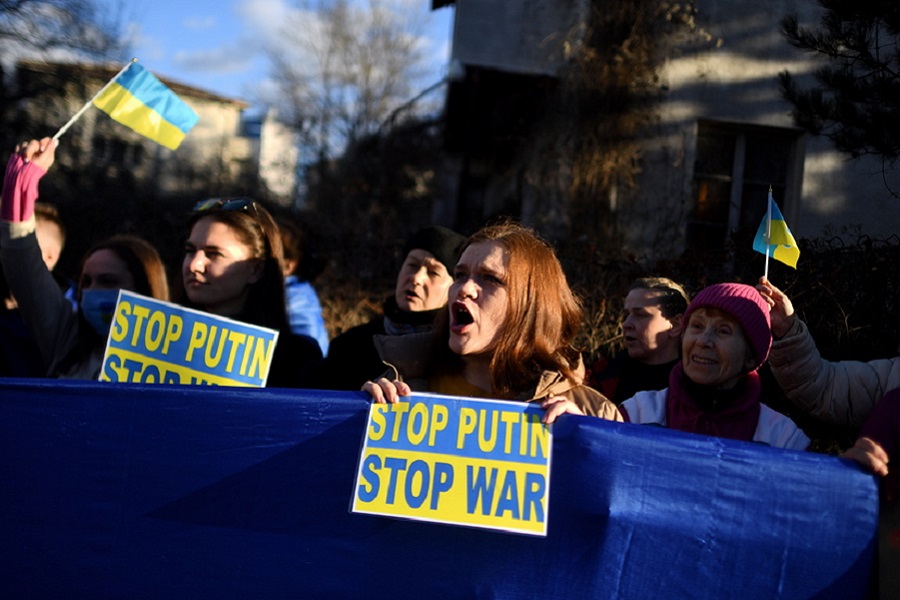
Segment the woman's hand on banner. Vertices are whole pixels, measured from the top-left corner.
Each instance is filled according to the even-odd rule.
[[[363,385],[362,390],[368,393],[376,403],[395,403],[399,401],[401,396],[409,396],[412,391],[409,385],[399,380],[392,381],[385,378],[381,378],[376,381],[368,381]]]
[[[555,396],[550,396],[541,402],[541,407],[546,411],[542,421],[546,424],[551,424],[555,421],[557,417],[563,414],[569,414],[584,415],[584,412],[575,403],[564,396],[559,395]]]

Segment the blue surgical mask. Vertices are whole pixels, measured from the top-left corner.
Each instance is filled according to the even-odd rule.
[[[101,289],[99,290],[84,290],[81,297],[80,308],[85,319],[102,338],[106,338],[108,334],[114,313],[119,293],[119,289]]]

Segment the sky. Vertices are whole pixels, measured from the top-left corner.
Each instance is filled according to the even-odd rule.
[[[254,105],[270,74],[270,69],[263,51],[263,43],[274,36],[285,15],[296,3],[288,0],[102,0],[97,3],[114,12],[120,10],[126,36],[131,41],[130,52],[145,67],[162,77],[218,94],[247,101]],[[448,59],[453,8],[430,11],[431,0],[391,0],[411,6],[407,10],[420,11],[423,16],[423,43],[429,56],[427,82],[423,82],[423,87],[438,81],[445,73]]]

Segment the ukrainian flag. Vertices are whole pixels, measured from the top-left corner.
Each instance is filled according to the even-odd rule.
[[[183,101],[150,72],[134,61],[93,100],[94,105],[105,112],[113,119],[142,135],[170,149],[175,150],[200,117]]]
[[[771,189],[768,196],[769,208],[760,225],[753,243],[753,249],[763,254],[767,254],[773,258],[792,267],[796,268],[800,253],[799,248],[780,211],[773,198]],[[767,239],[767,229],[769,234]]]

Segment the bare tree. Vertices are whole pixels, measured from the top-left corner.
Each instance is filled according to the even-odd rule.
[[[421,39],[422,18],[413,10],[400,11],[402,3],[385,0],[369,0],[365,5],[345,0],[306,0],[289,16],[278,37],[268,49],[283,102],[279,113],[299,131],[304,147],[320,161],[326,160],[358,140],[377,131],[383,121],[412,95],[416,79],[422,74],[424,51]]]
[[[696,43],[711,46],[719,42],[696,22],[694,1],[672,2],[656,0],[591,0],[585,19],[570,31],[565,45],[568,62],[561,72],[559,84],[546,101],[549,107],[542,118],[535,121],[534,132],[517,156],[518,166],[532,194],[523,205],[523,218],[538,225],[548,237],[559,239],[578,239],[576,234],[584,234],[589,239],[610,241],[604,252],[621,246],[621,236],[611,211],[614,204],[631,201],[643,168],[644,138],[656,122],[658,105],[665,94],[659,71],[666,57]]]
[[[16,72],[15,63],[23,59],[57,61],[94,61],[119,57],[124,45],[121,33],[121,4],[113,2],[102,4],[97,0],[0,0],[0,122],[3,126],[0,136],[3,148],[10,148],[10,139],[19,138],[24,128],[32,136],[43,124],[28,123],[23,120],[23,101],[44,91],[22,83],[20,78],[11,76]]]
[[[107,58],[121,49],[120,25],[117,20],[119,13],[114,3],[102,10],[98,3],[92,0],[0,0],[0,47],[5,58],[62,51],[84,58]]]

